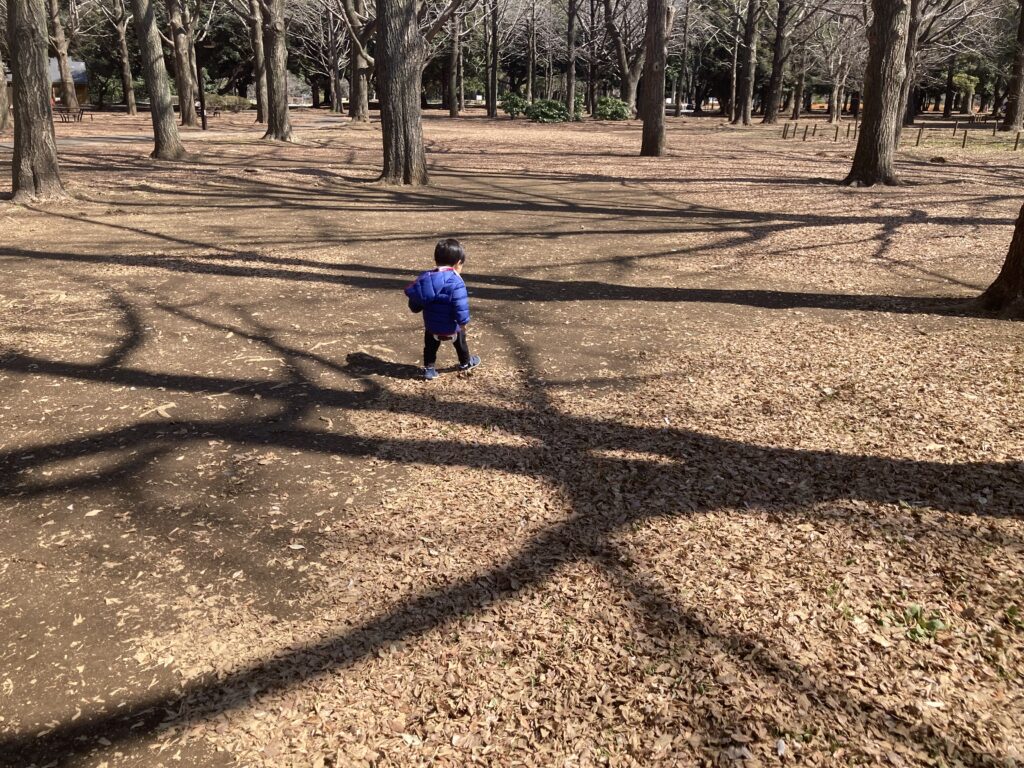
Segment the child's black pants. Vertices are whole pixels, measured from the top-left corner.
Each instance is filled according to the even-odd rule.
[[[442,343],[437,339],[427,330],[424,336],[424,363],[425,367],[431,367],[435,365],[438,351]],[[460,331],[453,341],[454,347],[461,365],[468,365],[470,358],[470,353],[465,331]]]

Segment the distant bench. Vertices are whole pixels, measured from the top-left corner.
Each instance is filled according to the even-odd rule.
[[[82,108],[72,109],[65,107],[54,107],[54,113],[59,118],[61,122],[82,122],[86,110]]]

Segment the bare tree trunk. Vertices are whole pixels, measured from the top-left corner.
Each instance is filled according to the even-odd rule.
[[[168,77],[164,62],[162,43],[156,22],[152,0],[132,0],[133,12],[137,38],[140,49],[143,68],[143,75],[150,98],[155,145],[153,157],[165,160],[178,160],[186,154],[180,139],[171,102]]]
[[[671,12],[665,0],[647,0],[647,21],[645,37],[645,61],[643,77],[643,98],[639,105],[643,123],[640,156],[659,157],[665,154],[665,73],[669,27],[671,23]]]
[[[791,9],[791,0],[779,0],[776,19],[776,32],[773,49],[772,69],[769,80],[765,105],[765,111],[762,123],[767,124],[773,124],[777,123],[782,101],[785,65],[788,57],[789,17]]]
[[[567,41],[568,59],[566,73],[566,91],[565,96],[567,111],[571,120],[576,119],[575,108],[575,90],[576,80],[575,73],[577,53],[576,44],[577,0],[569,0],[568,8]]]
[[[498,87],[499,49],[499,36],[498,32],[499,10],[497,0],[492,0],[490,12],[487,71],[487,116],[491,118],[497,118]]]
[[[458,51],[458,106],[460,113],[465,111],[465,93],[464,70],[464,57],[461,45]]]
[[[733,123],[741,122],[745,125],[750,125],[751,121],[756,69],[756,54],[758,25],[761,8],[761,0],[748,0],[747,16],[744,28],[742,66],[738,84],[736,97],[740,102],[735,112]]]
[[[2,55],[0,55],[0,132],[4,132],[9,128],[10,122],[10,107],[8,101],[8,88],[6,82],[6,71]]]
[[[828,122],[834,124],[840,122],[842,91],[841,83],[837,80],[833,84],[830,94],[829,103],[829,115]]]
[[[955,55],[949,62],[947,73],[947,80],[944,99],[943,114],[943,119],[948,119],[952,116],[953,110],[955,91],[955,86],[954,82],[956,58]]]
[[[980,301],[983,306],[992,310],[999,310],[1010,304],[1024,293],[1024,207],[1022,207],[1008,252],[1000,273],[990,287],[980,296]]]
[[[900,98],[900,119],[896,125],[894,135],[894,147],[898,149],[904,127],[913,125],[917,115],[916,100],[911,98],[915,83],[920,29],[923,22],[923,5],[922,0],[910,0],[910,5],[907,38],[905,48],[905,73],[901,87]]]
[[[530,18],[528,36],[527,78],[525,98],[528,102],[532,103],[534,99],[533,91],[536,67],[537,48],[536,29],[536,0],[531,0]]]
[[[901,117],[900,95],[905,74],[905,55],[909,21],[909,0],[872,0],[874,17],[868,29],[869,53],[864,79],[864,110],[858,142],[851,170],[844,183],[858,186],[889,185],[898,183],[894,168],[895,149],[893,143],[896,126]]]
[[[429,183],[422,134],[420,95],[422,88],[422,72],[425,56],[425,45],[418,25],[416,0],[378,0],[378,52],[376,56],[384,151],[382,180],[387,184],[403,185],[424,185]]]
[[[1020,0],[1019,19],[1011,78],[1007,91],[1007,108],[1005,117],[1000,128],[1005,131],[1020,131],[1024,122],[1024,0]]]
[[[739,36],[740,20],[738,12],[734,19],[734,24],[733,35],[734,41],[732,55],[731,80],[730,87],[730,120],[734,122],[738,119],[740,112],[738,108],[737,90],[738,86],[738,76],[739,58],[740,40]]]
[[[292,131],[288,107],[286,31],[284,20],[284,0],[261,0],[262,5],[263,33],[267,74],[268,96],[268,115],[267,130],[263,138],[267,140],[284,141],[292,141]]]
[[[118,38],[118,50],[120,62],[120,72],[124,101],[128,115],[137,115],[137,110],[133,77],[131,69],[131,64],[127,39],[127,31],[130,18],[125,7],[123,0],[114,0],[113,7],[114,15],[113,22]]]
[[[615,11],[611,0],[604,0],[606,26],[616,57],[620,74],[620,98],[635,114],[637,106],[637,87],[644,64],[644,54],[642,50],[632,62],[624,40],[614,20]]]
[[[58,64],[61,81],[60,87],[63,106],[69,109],[78,109],[79,105],[68,54],[68,44],[60,14],[59,0],[48,0],[48,7],[50,20],[51,40]]]
[[[166,5],[174,48],[174,70],[180,117],[182,125],[194,126],[198,124],[198,115],[195,108],[196,93],[194,85],[189,49],[188,32],[183,20],[180,0],[166,0]]]
[[[369,80],[372,64],[362,46],[366,41],[361,37],[358,45],[354,40],[351,44],[349,114],[353,122],[368,123],[370,119],[369,110]],[[365,0],[354,0],[353,7],[356,16],[361,17],[366,13]]]
[[[799,121],[802,111],[807,70],[806,61],[806,57],[801,54],[799,65],[798,77],[792,98],[793,104],[793,108],[791,118],[794,121]]]
[[[251,47],[253,54],[253,72],[255,82],[254,86],[257,110],[256,123],[261,124],[265,123],[267,119],[267,106],[268,100],[266,67],[262,28],[262,12],[259,0],[248,0],[249,17],[248,21]]]
[[[549,100],[552,99],[554,86],[553,67],[553,57],[551,52],[549,49],[547,58],[546,77],[546,84],[545,82],[546,93],[545,98]]]
[[[457,13],[451,18],[451,41],[448,72],[449,82],[449,116],[455,118],[459,117],[460,109],[460,102],[458,94],[458,86],[459,56],[461,48],[461,16]]]
[[[66,197],[59,170],[51,110],[51,88],[47,58],[48,41],[46,12],[42,0],[7,0],[7,28],[10,42],[12,77],[17,86],[14,90],[15,123],[12,168],[12,189],[14,202],[27,202],[40,199],[58,199]],[[5,78],[1,87],[7,88]]]

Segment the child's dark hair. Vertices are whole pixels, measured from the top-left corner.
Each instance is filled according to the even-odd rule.
[[[436,244],[434,254],[435,264],[439,266],[448,266],[453,267],[465,261],[465,251],[459,240],[452,238],[446,238],[441,240]]]

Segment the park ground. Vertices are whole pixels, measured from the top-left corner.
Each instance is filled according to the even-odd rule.
[[[775,128],[730,129],[716,119],[669,120],[669,157],[640,159],[638,124],[544,125],[431,116],[424,123],[433,185],[417,189],[379,187],[380,125],[358,126],[324,113],[296,113],[297,144],[266,145],[248,116],[218,116],[208,134],[187,131],[188,163],[151,162],[147,117],[104,116],[56,128],[72,202],[22,207],[0,203],[0,764],[98,766],[353,766],[1020,765],[1024,758],[1024,402],[1024,325],[977,311],[970,302],[998,272],[1020,203],[1022,158],[1005,148],[910,148],[899,156],[906,187],[854,191],[840,186],[853,146],[826,131],[785,143]],[[464,239],[474,315],[470,343],[485,361],[473,375],[416,380],[422,334],[401,293],[445,234]],[[0,137],[0,162],[9,162],[9,137]]]

